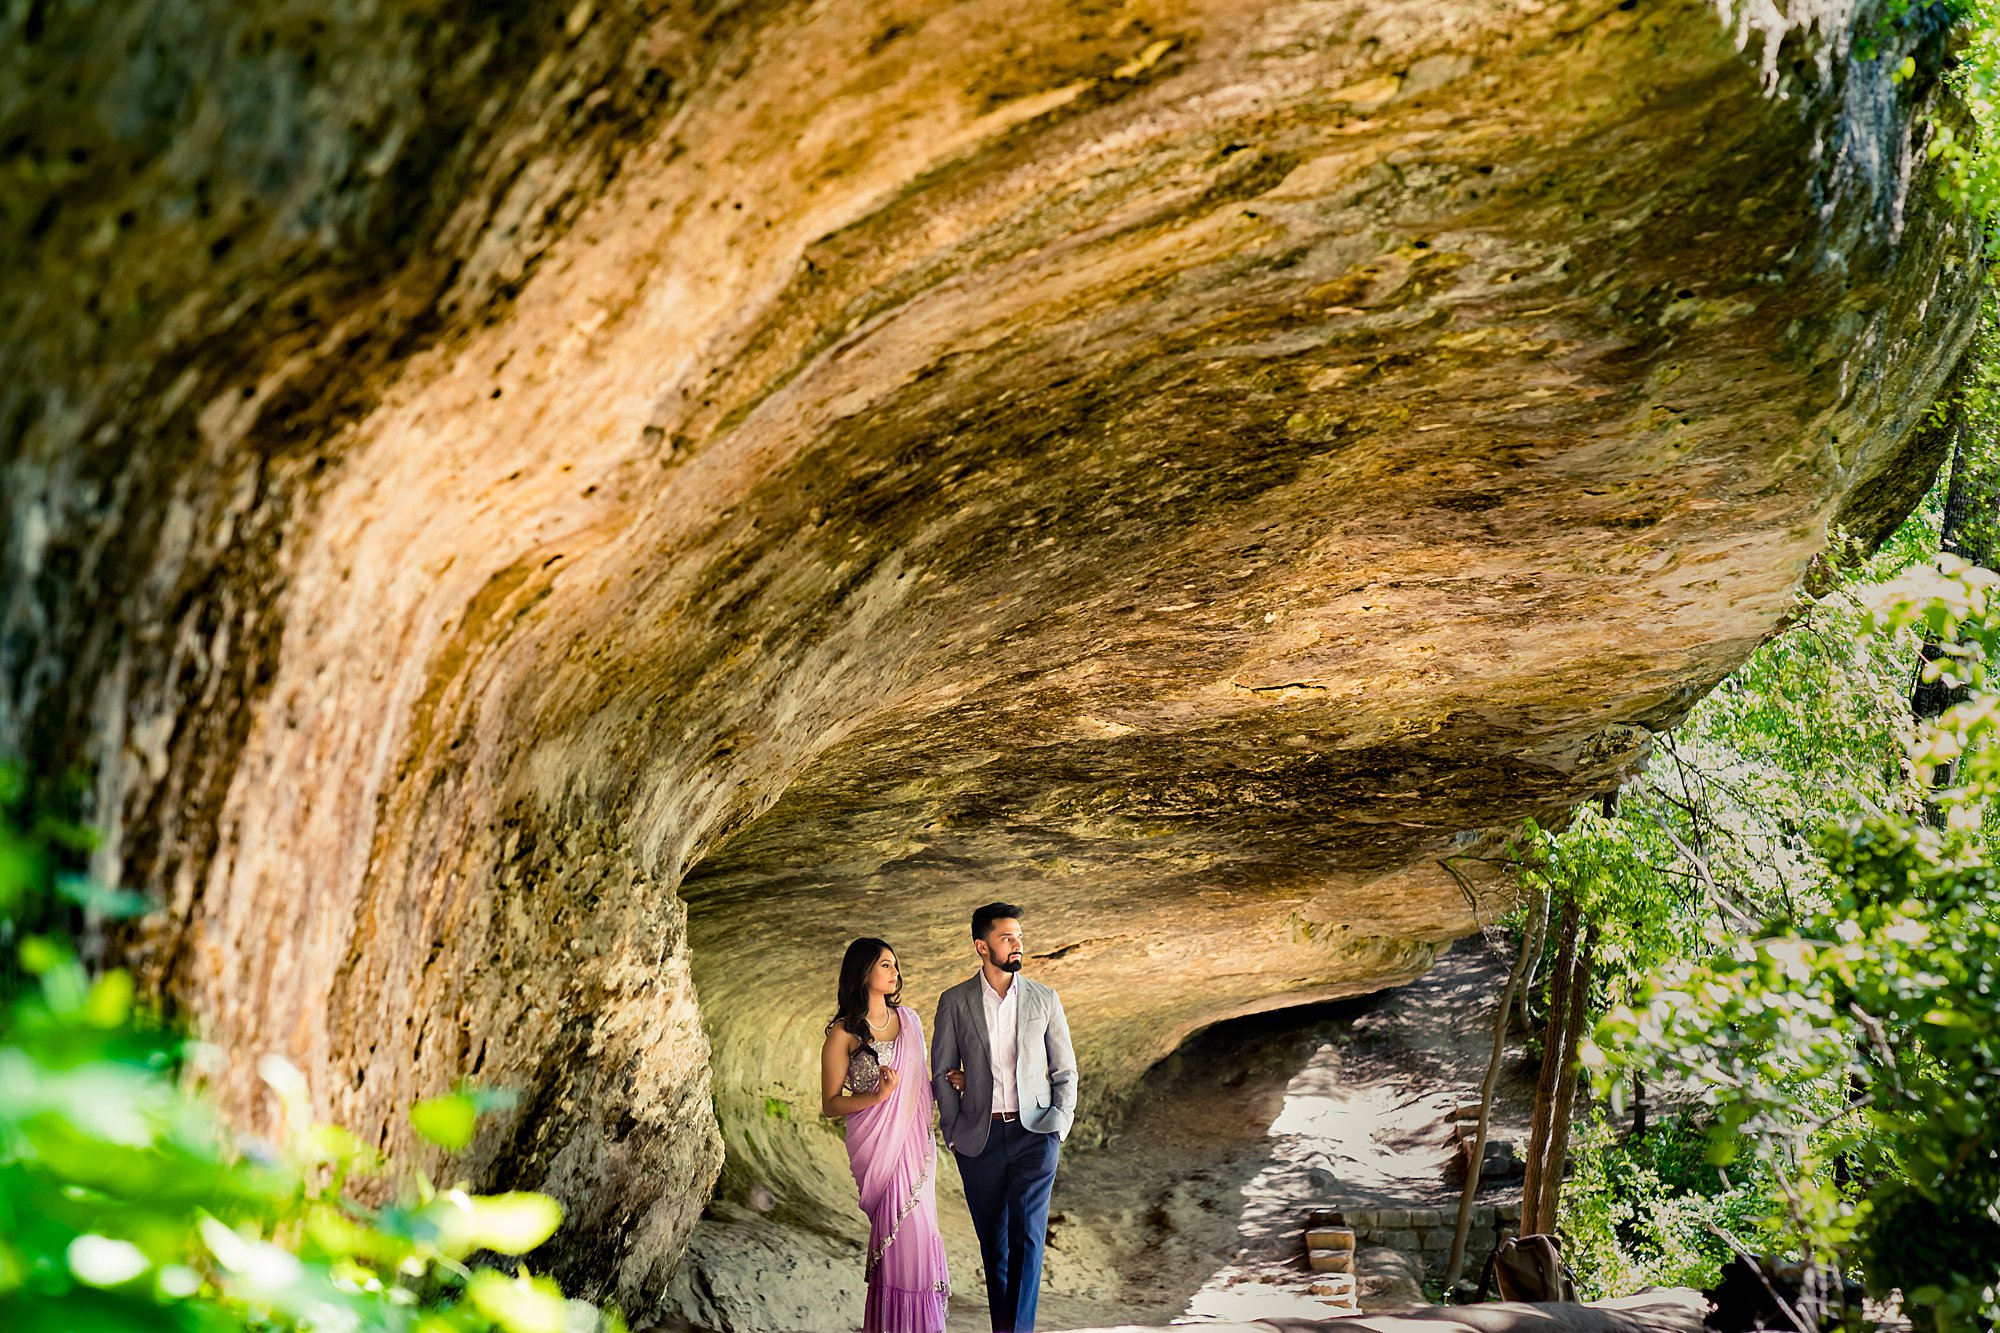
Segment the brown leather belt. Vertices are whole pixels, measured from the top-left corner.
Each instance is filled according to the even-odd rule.
[[[991,1118],[995,1121],[1006,1123],[1011,1123],[1016,1122],[1020,1119],[1018,1113],[1008,1112],[994,1112]]]

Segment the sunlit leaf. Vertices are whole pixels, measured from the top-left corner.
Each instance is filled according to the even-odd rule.
[[[108,1029],[122,1026],[129,1017],[134,993],[134,983],[131,974],[123,969],[113,969],[102,974],[93,985],[83,1008],[82,1019],[97,1028]]]
[[[312,1127],[299,1137],[298,1148],[307,1160],[315,1163],[350,1164],[365,1160],[371,1154],[364,1144],[345,1127],[334,1124],[319,1124]]]
[[[258,1058],[257,1069],[259,1076],[278,1096],[290,1115],[300,1116],[310,1107],[310,1094],[305,1076],[290,1061],[274,1053],[268,1053]]]
[[[132,1280],[151,1269],[151,1261],[143,1251],[128,1241],[92,1234],[77,1236],[68,1246],[66,1256],[69,1269],[81,1282],[98,1287],[114,1287]]]
[[[567,1325],[567,1306],[556,1285],[546,1277],[523,1280],[511,1279],[491,1270],[478,1270],[466,1286],[467,1298],[473,1306],[509,1333],[564,1333]]]
[[[417,1132],[432,1142],[452,1150],[462,1149],[470,1143],[475,1132],[478,1110],[472,1097],[462,1093],[455,1093],[418,1102],[411,1108],[410,1119]]]
[[[524,1254],[547,1240],[560,1226],[563,1214],[560,1205],[548,1196],[525,1191],[496,1195],[471,1197],[472,1237],[477,1247],[509,1255]]]
[[[32,976],[44,976],[61,966],[67,960],[68,954],[52,941],[43,936],[30,936],[22,940],[17,954],[24,970]]]

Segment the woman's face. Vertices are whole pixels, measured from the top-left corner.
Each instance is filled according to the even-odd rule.
[[[894,993],[901,988],[900,971],[893,951],[885,950],[880,956],[868,976],[868,986],[871,993],[886,996]]]

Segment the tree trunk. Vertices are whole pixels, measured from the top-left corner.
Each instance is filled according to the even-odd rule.
[[[1590,927],[1576,955],[1568,991],[1568,1009],[1563,1026],[1563,1042],[1545,1156],[1538,1178],[1537,1230],[1547,1233],[1555,1232],[1561,1182],[1568,1149],[1574,1100],[1579,1078],[1578,1052],[1590,1009],[1590,993],[1597,933],[1594,925]]]
[[[1461,1276],[1472,1210],[1479,1189],[1494,1094],[1504,1059],[1505,1041],[1513,998],[1527,971],[1531,944],[1543,932],[1548,912],[1549,894],[1545,891],[1537,895],[1535,906],[1524,926],[1522,940],[1495,1013],[1492,1047],[1487,1072],[1482,1086],[1479,1114],[1443,1287],[1449,1292]]]
[[[1967,553],[1969,535],[1977,545],[1977,534],[1967,520],[1969,506],[1973,504],[1972,452],[1968,433],[1962,425],[1963,410],[1961,400],[1954,400],[1950,408],[1953,440],[1939,542],[1939,551],[1982,563],[1977,553]],[[1926,679],[1921,669],[1908,697],[1912,713],[1920,722],[1935,719],[1952,704],[1954,691],[1941,682]],[[1928,665],[1945,657],[1942,647],[1927,634],[1921,652],[1921,665]],[[1991,551],[1983,553],[1990,559]]]
[[[1519,1025],[1524,1037],[1534,1030],[1531,1000],[1539,966],[1545,951],[1549,927],[1547,894],[1544,893],[1540,913],[1532,924],[1534,928],[1523,936],[1522,948],[1527,960],[1522,982],[1516,993]]]
[[[1526,1154],[1521,1229],[1523,1235],[1536,1234],[1541,1173],[1552,1128],[1563,1039],[1569,1006],[1569,990],[1574,972],[1581,908],[1573,898],[1565,902],[1558,932],[1558,956],[1551,978],[1551,993],[1544,1027],[1541,1066],[1538,1076],[1530,1141]]]
[[[1968,398],[1978,386],[1979,375],[1961,373],[1946,403],[1942,428],[1951,434],[1951,456],[1939,540],[1939,551],[1989,569],[2000,567],[2000,455],[1990,444],[1987,417]],[[1945,649],[1927,634],[1922,648],[1918,675],[1909,693],[1910,710],[1919,724],[1933,721],[1964,697],[1964,691],[1924,677],[1924,668],[1949,656]],[[1932,771],[1932,792],[1951,786],[1956,766],[1946,763]],[[1925,818],[1936,827],[1943,827],[1943,812],[1934,799],[1926,799]],[[1991,337],[1990,326],[1981,328],[1977,349]]]

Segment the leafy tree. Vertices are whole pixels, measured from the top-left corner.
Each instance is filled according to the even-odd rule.
[[[1596,1294],[1628,1293],[1647,1285],[1713,1286],[1733,1250],[1757,1234],[1759,1221],[1768,1211],[1762,1179],[1744,1172],[1726,1178],[1706,1158],[1707,1136],[1700,1117],[1685,1111],[1671,1113],[1643,1133],[1624,1133],[1600,1110],[1585,1128],[1575,1176],[1564,1187],[1565,1259]]]
[[[1907,698],[1922,642],[1912,630],[1873,632],[1875,589],[1938,556],[1942,485],[1871,559],[1837,549],[1818,599],[1803,598],[1790,622],[1694,709],[1674,732],[1656,736],[1654,760],[1622,790],[1614,809],[1587,805],[1562,831],[1530,830],[1520,859],[1524,879],[1577,898],[1600,930],[1591,1002],[1594,1015],[1643,1007],[1659,974],[1690,966],[1837,901],[1840,877],[1819,832],[1879,813],[1920,821],[1929,791],[1910,751],[1917,732]],[[1664,1066],[1633,1060],[1598,1067],[1597,1090],[1633,1116],[1623,1133],[1600,1115],[1573,1156],[1577,1173],[1562,1193],[1561,1224],[1581,1285],[1592,1295],[1610,1295],[1647,1282],[1713,1284],[1730,1252],[1767,1243],[1761,1221],[1785,1218],[1786,1182],[1761,1158],[1738,1159],[1722,1176],[1710,1165],[1690,1174],[1683,1156],[1668,1170],[1660,1151],[1720,1124],[1702,1089]],[[1798,1071],[1789,1089],[1796,1124],[1809,1126],[1841,1108],[1851,1094],[1839,1070]],[[1829,1147],[1829,1188],[1849,1196],[1867,1187],[1854,1160]]]
[[[1925,669],[1964,696],[1915,738],[1910,750],[1915,778],[1923,783],[1948,764],[1953,780],[1935,794],[1947,817],[1939,829],[1905,809],[1877,809],[1843,821],[1820,836],[1817,847],[1828,877],[1827,894],[1718,945],[1706,958],[1663,969],[1600,1026],[1590,1061],[1611,1074],[1640,1068],[1675,1081],[1712,1112],[1711,1160],[1725,1167],[1746,1161],[1778,1184],[1774,1226],[1809,1259],[1830,1267],[1859,1267],[1877,1296],[1900,1290],[1908,1315],[1922,1329],[1990,1328],[2000,1323],[2000,881],[1983,832],[2000,787],[2000,683],[1991,672],[2000,641],[2000,575],[1947,557],[1903,576],[1871,618],[1877,639],[1919,624],[1944,653]]]

